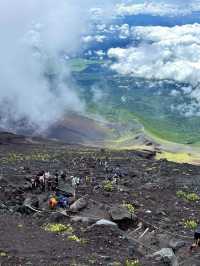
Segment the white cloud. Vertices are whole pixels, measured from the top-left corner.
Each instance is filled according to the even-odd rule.
[[[139,45],[137,46],[125,48],[113,48],[108,51],[108,56],[116,61],[111,66],[112,69],[123,75],[127,75],[152,80],[172,80],[175,82],[185,83],[190,85],[180,88],[186,97],[190,98],[191,103],[180,107],[180,110],[188,116],[192,114],[198,115],[197,108],[200,104],[200,28],[200,24],[194,24],[192,25],[176,26],[172,28],[156,26],[157,27],[138,27],[132,28],[132,34],[139,41]],[[176,91],[172,91],[171,95],[175,95]]]
[[[137,15],[141,14],[145,15],[145,14],[157,16],[175,16],[179,15],[180,16],[189,14],[193,12],[194,11],[199,11],[200,9],[200,2],[197,0],[192,0],[187,2],[185,1],[166,1],[162,0],[164,1],[146,1],[138,3],[125,3],[117,4],[116,7],[116,11],[117,15],[123,16],[128,15]]]
[[[83,42],[85,43],[89,43],[93,42],[102,43],[105,41],[106,37],[105,35],[99,35],[91,36],[93,35],[88,35],[83,37],[82,38]]]
[[[108,52],[108,56],[111,58],[115,58],[117,62],[112,64],[111,68],[122,74],[151,79],[164,79],[175,80],[179,82],[187,82],[196,85],[200,80],[200,24],[177,26],[172,28],[166,27],[137,27],[132,29],[132,34],[141,42],[139,46],[126,48],[111,48]]]

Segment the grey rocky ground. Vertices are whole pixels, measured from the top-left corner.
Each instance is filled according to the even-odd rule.
[[[117,265],[138,265],[136,264],[127,264],[139,259],[139,265],[176,265],[191,266],[199,265],[200,249],[189,254],[189,248],[193,240],[193,230],[184,227],[185,220],[194,220],[199,221],[199,201],[190,201],[177,196],[177,191],[194,192],[200,196],[200,167],[184,164],[177,164],[164,161],[155,161],[153,153],[149,152],[103,150],[34,139],[29,139],[4,135],[1,139],[0,153],[0,265]],[[82,181],[76,192],[76,200],[87,196],[87,201],[81,210],[62,210],[50,211],[48,207],[49,192],[31,191],[30,178],[43,169],[52,172],[56,170],[65,170],[68,178],[73,175],[80,177]],[[109,187],[105,187],[105,180],[113,173],[107,174],[104,167],[104,161],[108,161],[109,168],[116,169],[119,164],[122,175],[117,185],[109,183]],[[73,232],[50,232],[45,230],[45,224],[59,224],[73,227]],[[24,202],[31,201],[30,205],[35,208],[35,202],[39,201],[38,212],[25,207]],[[66,185],[70,185],[70,179],[66,179]],[[129,207],[134,206],[134,211]]]

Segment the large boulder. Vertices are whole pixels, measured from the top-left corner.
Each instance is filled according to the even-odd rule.
[[[71,218],[71,222],[78,223],[76,222],[81,222],[83,224],[89,226],[87,225],[91,225],[97,222],[98,219],[90,217],[82,216],[75,216]]]
[[[30,196],[32,197],[27,197],[24,201],[23,206],[28,207],[38,208],[39,206],[39,200],[37,196]]]
[[[85,195],[85,196],[79,199],[73,203],[70,207],[70,211],[73,212],[77,212],[85,208],[86,206],[87,208],[89,196],[87,195]]]
[[[102,219],[98,221],[97,220],[96,225],[102,226],[100,225],[112,226],[117,227],[117,224],[111,221],[104,219]]]
[[[58,188],[57,186],[57,191],[62,193],[64,195],[68,197],[72,197],[74,194],[74,189],[69,184],[64,182],[61,180],[60,180]]]
[[[164,248],[159,251],[155,252],[151,257],[155,259],[156,261],[160,261],[161,265],[163,262],[165,265],[172,266],[178,266],[178,262],[176,257],[172,249],[170,248]]]
[[[174,252],[178,251],[178,250],[186,245],[186,243],[184,241],[175,239],[170,239],[169,244],[168,243],[169,248],[172,248]]]
[[[111,207],[109,212],[111,219],[113,222],[117,223],[118,227],[122,230],[127,230],[129,227],[134,225],[138,223],[138,219],[136,215],[130,212],[126,207],[120,206],[114,206],[112,207]]]
[[[133,220],[133,221],[137,220],[137,217],[133,214],[128,211],[129,210],[122,206],[112,206],[110,209],[110,215],[113,221],[120,222],[118,221],[129,220]]]

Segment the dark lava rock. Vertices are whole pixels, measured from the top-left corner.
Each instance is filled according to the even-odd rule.
[[[119,206],[114,206],[110,208],[110,214],[113,221],[121,221],[127,219],[132,220],[132,215],[126,208]]]
[[[59,223],[65,220],[66,220],[66,215],[65,217],[62,213],[56,212],[52,213],[48,218],[48,222],[55,223]]]
[[[176,257],[172,249],[170,248],[164,248],[159,251],[155,252],[152,256],[156,261],[161,261],[159,262],[166,264],[164,265],[174,266],[178,266],[178,262]]]
[[[85,195],[85,196],[79,199],[73,203],[70,207],[70,211],[75,212],[77,212],[85,208],[88,204],[88,200],[89,196],[87,195]]]
[[[171,239],[169,242],[168,246],[173,249],[174,252],[178,251],[178,250],[186,245],[186,243],[185,242],[181,240]]]
[[[32,197],[27,197],[24,202],[23,205],[24,206],[30,206],[36,208],[40,207],[39,206],[39,201],[38,197],[34,196],[30,196]]]

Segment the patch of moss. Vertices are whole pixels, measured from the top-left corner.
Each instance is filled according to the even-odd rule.
[[[196,229],[198,225],[196,221],[194,220],[186,220],[184,223],[184,227],[188,229],[195,230]]]
[[[68,235],[68,240],[70,241],[74,241],[81,244],[85,244],[86,242],[86,240],[78,237],[79,236],[74,235],[70,235],[69,237]]]
[[[192,161],[191,155],[185,152],[180,153],[176,153],[163,151],[162,153],[157,154],[156,159],[160,160],[161,159],[166,159],[166,160],[175,162],[180,163],[188,163]]]
[[[50,232],[58,233],[62,233],[65,232],[70,234],[73,233],[74,230],[73,229],[71,225],[55,224],[47,224],[44,226],[44,230]]]
[[[7,255],[7,253],[2,251],[0,253],[0,257],[6,257]]]
[[[112,192],[114,189],[113,183],[111,181],[107,180],[103,182],[103,189],[107,192]]]
[[[126,266],[141,266],[141,263],[140,265],[139,260],[126,260],[125,265]]]
[[[125,201],[122,205],[123,208],[127,209],[130,214],[133,214],[135,211],[135,207],[130,203],[125,203]]]
[[[199,200],[200,200],[200,198],[197,194],[192,192],[193,193],[188,193],[181,190],[179,191],[177,191],[176,194],[177,197],[182,198],[186,200],[191,202],[195,202]]]

